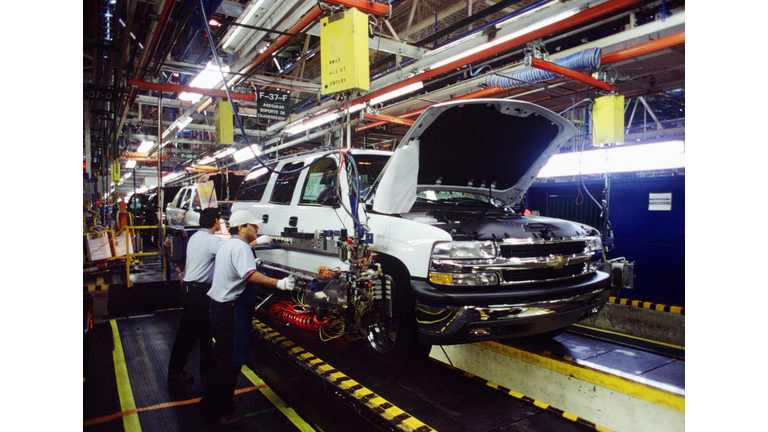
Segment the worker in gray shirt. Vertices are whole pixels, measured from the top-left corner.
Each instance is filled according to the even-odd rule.
[[[215,208],[207,208],[202,211],[199,219],[201,228],[189,238],[187,245],[185,269],[181,291],[183,310],[176,338],[171,352],[168,368],[168,383],[173,384],[188,384],[194,382],[194,377],[184,371],[190,353],[194,346],[195,342],[199,340],[200,352],[200,370],[203,381],[207,382],[213,363],[213,353],[209,314],[210,298],[206,295],[213,282],[215,257],[218,250],[227,241],[213,233],[219,232],[219,211]]]
[[[210,315],[212,334],[215,340],[213,373],[211,377],[211,385],[207,386],[200,405],[204,420],[216,427],[231,427],[243,425],[243,417],[237,411],[234,399],[237,378],[241,371],[241,366],[247,362],[249,353],[249,340],[252,329],[251,317],[256,303],[256,295],[259,289],[292,291],[297,283],[293,275],[282,279],[274,279],[259,272],[252,247],[257,241],[258,225],[261,221],[245,210],[234,211],[229,220],[231,239],[217,252],[213,284],[207,295],[211,298]]]

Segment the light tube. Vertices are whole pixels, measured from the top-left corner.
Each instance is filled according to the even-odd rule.
[[[517,31],[511,33],[502,37],[497,38],[492,41],[482,44],[438,62],[428,67],[431,69],[435,69],[460,59],[485,50],[541,28],[572,16],[580,11],[577,9],[573,9],[543,20]]]
[[[417,82],[412,84],[377,97],[373,98],[370,102],[371,105],[375,105],[383,102],[418,90],[424,87],[422,82]]]
[[[238,23],[240,24],[247,24],[248,22],[253,16],[260,7],[264,0],[258,0],[252,6],[248,12],[243,20]],[[226,49],[229,45],[243,28],[242,26],[235,26],[235,28],[231,34],[222,46],[222,49]]]
[[[138,153],[147,153],[151,149],[155,142],[146,140],[141,142],[136,151]]]
[[[257,155],[261,155],[262,153],[258,145],[254,144],[249,147],[245,147],[237,151],[233,155],[235,161],[239,163],[252,159]]]
[[[685,141],[671,141],[651,144],[630,145],[580,152],[562,153],[553,155],[539,173],[537,178],[575,176],[580,174],[587,175],[597,174],[633,172],[685,168]]]
[[[213,60],[208,62],[204,69],[189,83],[189,86],[194,87],[210,89],[213,88],[222,81],[222,72],[225,74],[229,73],[230,69],[228,65],[221,66],[221,70],[215,65]],[[198,102],[203,96],[199,94],[195,93],[182,92],[178,97],[179,100],[190,101],[194,103]]]

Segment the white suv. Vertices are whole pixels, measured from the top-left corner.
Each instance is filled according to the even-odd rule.
[[[252,169],[241,186],[232,210],[247,210],[261,220],[259,234],[271,235],[271,245],[255,253],[263,262],[261,269],[278,277],[292,272],[303,281],[291,298],[304,308],[274,306],[272,310],[286,321],[317,330],[325,337],[364,338],[382,366],[398,369],[428,355],[430,346],[537,335],[549,336],[598,311],[609,297],[610,277],[601,270],[601,234],[594,228],[569,221],[516,214],[510,207],[520,202],[542,166],[575,132],[575,128],[557,114],[529,103],[489,99],[443,103],[428,108],[418,119],[393,152],[356,149],[348,151],[318,151],[291,157]]]

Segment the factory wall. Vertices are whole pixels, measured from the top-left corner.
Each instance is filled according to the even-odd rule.
[[[611,179],[609,217],[614,237],[614,244],[608,259],[623,257],[635,264],[634,289],[621,289],[619,297],[685,307],[685,176],[672,176]],[[532,211],[538,211],[541,215],[572,220],[587,223],[599,229],[602,221],[599,208],[585,192],[583,187],[579,188],[579,182],[538,183],[532,186],[526,195],[526,207]],[[587,189],[598,202],[604,198],[605,179],[592,179],[583,181]]]

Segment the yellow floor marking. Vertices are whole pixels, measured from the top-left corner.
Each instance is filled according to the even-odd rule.
[[[244,365],[241,372],[254,384],[257,386],[263,386],[260,390],[270,401],[275,407],[279,410],[302,432],[316,432],[314,428],[305,421],[275,393],[268,387],[266,385],[263,380],[254,373],[251,369]]]
[[[114,319],[110,321],[112,331],[114,344],[113,359],[119,398],[122,412],[127,414],[123,414],[123,421],[125,432],[140,432],[141,428],[130,383],[122,345],[117,324]]]

